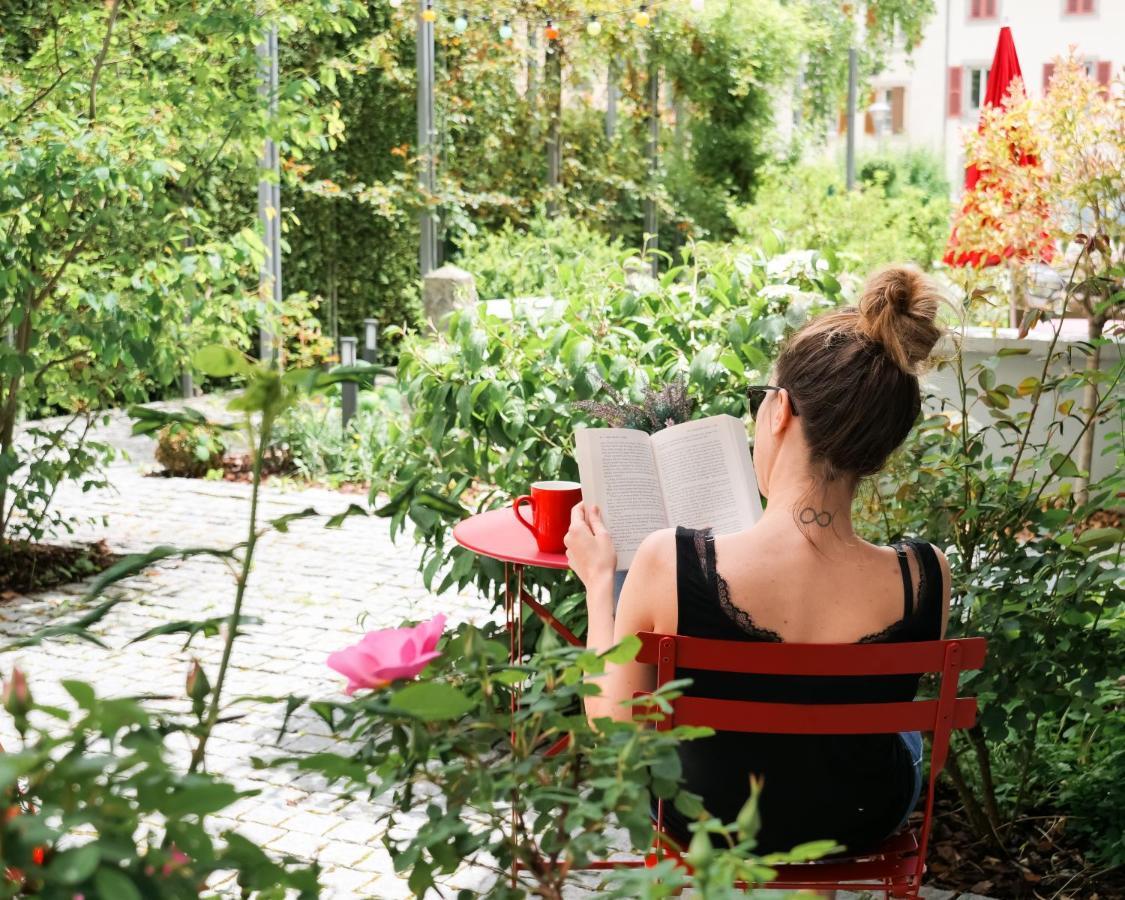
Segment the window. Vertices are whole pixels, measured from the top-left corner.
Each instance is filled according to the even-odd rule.
[[[1064,0],[1064,4],[1065,15],[1093,14],[1096,12],[1096,0]]]
[[[969,20],[991,20],[997,18],[997,8],[999,0],[969,0]]]
[[[989,68],[985,66],[967,67],[968,81],[968,112],[978,112],[984,101],[987,91]]]

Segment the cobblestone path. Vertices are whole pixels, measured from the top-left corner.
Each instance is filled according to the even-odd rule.
[[[443,610],[452,622],[489,619],[487,604],[475,595],[431,595],[423,588],[417,566],[418,552],[405,536],[392,545],[386,520],[351,516],[339,529],[325,530],[322,520],[295,521],[287,534],[270,534],[260,543],[243,613],[259,619],[236,644],[225,696],[294,694],[327,698],[339,695],[343,679],[324,665],[327,654],[357,640],[363,631],[425,618]],[[283,704],[243,705],[244,718],[218,727],[209,746],[209,769],[260,795],[240,801],[218,825],[233,828],[270,849],[322,862],[326,897],[410,897],[404,881],[395,876],[375,823],[377,809],[361,801],[343,802],[314,779],[283,769],[254,770],[250,758],[291,751],[313,751],[337,745],[314,715],[298,716],[280,747],[275,746]],[[182,695],[191,657],[198,657],[213,678],[218,666],[220,639],[198,639],[184,652],[182,634],[128,644],[130,639],[164,622],[229,614],[235,579],[220,561],[198,556],[182,562],[161,563],[114,589],[131,595],[95,629],[110,649],[76,641],[53,641],[5,656],[3,670],[19,662],[38,701],[69,705],[58,681],[72,677],[90,681],[101,695],[146,693]],[[151,439],[130,437],[128,421],[119,416],[96,435],[131,454],[110,466],[111,489],[86,493],[64,486],[57,501],[59,511],[84,518],[73,537],[80,542],[105,538],[115,553],[141,552],[158,545],[224,547],[245,538],[250,485],[146,476],[143,470],[154,468]],[[69,617],[86,586],[77,584],[0,604],[0,635],[15,636],[44,625],[67,604]],[[329,516],[364,498],[320,489],[288,489],[264,488],[263,519],[312,507]],[[16,740],[5,716],[0,741],[9,746]],[[454,878],[451,886],[472,886]]]

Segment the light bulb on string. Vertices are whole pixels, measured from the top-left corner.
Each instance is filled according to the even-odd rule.
[[[556,41],[559,39],[560,35],[559,29],[555,27],[552,20],[548,18],[545,29],[545,36],[548,41]]]
[[[651,22],[651,18],[648,12],[647,4],[642,3],[639,9],[633,17],[633,24],[640,28],[645,28],[649,26]]]
[[[509,20],[504,20],[499,29],[499,35],[502,40],[506,41],[511,39],[513,35],[513,30]]]
[[[399,9],[402,5],[402,0],[389,0],[389,6],[393,9]]]
[[[596,36],[602,32],[602,26],[596,15],[591,15],[586,27],[587,33],[592,36]]]
[[[454,20],[453,27],[456,33],[461,34],[465,32],[468,28],[469,22],[462,11]]]
[[[426,8],[422,11],[421,16],[422,20],[428,23],[432,23],[436,21],[437,16],[432,6],[432,3],[427,3]]]

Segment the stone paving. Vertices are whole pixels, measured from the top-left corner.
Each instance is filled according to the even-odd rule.
[[[279,695],[338,697],[343,680],[324,665],[328,653],[355,641],[364,631],[445,613],[452,622],[483,622],[493,617],[485,600],[468,593],[434,596],[424,589],[418,570],[418,552],[404,536],[392,544],[385,519],[350,517],[339,529],[325,530],[322,520],[295,520],[286,534],[271,533],[260,542],[243,612],[259,619],[235,645],[226,696]],[[282,743],[276,744],[283,706],[259,702],[242,705],[243,718],[217,727],[209,747],[209,770],[260,794],[240,801],[214,822],[220,828],[233,828],[270,850],[322,863],[323,897],[392,899],[412,896],[382,845],[378,805],[333,794],[318,778],[284,769],[254,769],[250,758],[340,747],[318,718],[306,712],[296,714]],[[164,694],[181,697],[191,658],[196,656],[213,676],[221,650],[218,638],[198,639],[185,651],[182,636],[164,636],[131,645],[128,640],[163,622],[227,615],[233,598],[234,578],[224,563],[205,557],[160,563],[112,590],[130,596],[94,629],[110,649],[76,641],[54,641],[4,656],[0,668],[21,665],[38,700],[66,706],[70,700],[58,685],[63,678],[91,681],[100,695]],[[109,467],[110,488],[86,493],[65,485],[56,499],[61,512],[83,518],[72,537],[80,542],[105,538],[115,553],[141,552],[158,545],[226,547],[243,539],[248,507],[249,485],[145,476],[154,467],[152,439],[131,437],[127,418],[117,415],[95,435],[127,453]],[[14,637],[73,614],[86,586],[78,584],[0,603],[0,637]],[[331,516],[361,497],[321,489],[266,486],[263,491],[263,520],[311,507]],[[489,874],[472,868],[445,881],[450,889],[481,888],[491,880]],[[0,726],[0,744],[16,740],[6,716]],[[214,399],[201,398],[191,404],[211,414],[218,408]],[[954,893],[927,891],[935,900],[952,900]]]
[[[338,529],[326,530],[321,519],[295,521],[287,534],[272,533],[260,542],[243,612],[260,620],[236,643],[225,695],[298,695],[327,698],[340,695],[343,679],[325,666],[326,654],[357,640],[363,631],[446,613],[452,622],[487,620],[491,615],[484,600],[468,594],[434,597],[422,587],[417,552],[406,537],[392,545],[386,520],[352,516]],[[322,862],[326,897],[411,897],[404,881],[394,875],[375,820],[379,809],[365,802],[340,800],[313,777],[282,769],[254,770],[250,758],[291,751],[316,751],[336,745],[316,716],[297,714],[283,743],[274,749],[284,704],[251,703],[242,707],[244,718],[218,727],[209,746],[209,769],[261,794],[238,802],[217,825],[234,828],[269,849]],[[198,639],[183,651],[183,636],[165,636],[130,645],[128,640],[164,622],[229,614],[235,580],[223,562],[202,556],[158,565],[115,588],[132,596],[94,629],[110,649],[76,641],[53,641],[5,656],[2,669],[17,663],[25,670],[38,701],[67,705],[68,698],[58,685],[61,679],[82,678],[104,695],[147,693],[182,696],[191,657],[198,657],[213,679],[221,650],[219,638]],[[244,539],[250,485],[144,476],[153,467],[151,439],[129,437],[127,421],[117,417],[96,436],[128,450],[131,458],[116,461],[109,470],[112,489],[83,493],[71,486],[62,488],[56,501],[61,512],[86,518],[72,537],[81,541],[105,537],[115,553],[141,552],[157,545],[226,547]],[[86,586],[79,584],[29,597],[17,597],[0,605],[0,636],[15,636],[33,630],[55,617],[71,615]],[[317,489],[264,488],[263,519],[312,507],[331,516],[362,497]],[[9,746],[16,741],[5,716],[0,741]]]

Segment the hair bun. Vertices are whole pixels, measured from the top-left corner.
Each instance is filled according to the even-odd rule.
[[[916,374],[925,366],[935,345],[942,336],[942,331],[935,321],[942,295],[936,283],[916,267],[908,265],[891,265],[872,274],[865,283],[858,304],[859,316],[858,329],[861,334],[881,346],[888,357],[905,372]]]

